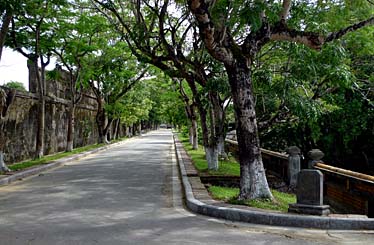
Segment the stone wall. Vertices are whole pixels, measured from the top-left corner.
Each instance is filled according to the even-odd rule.
[[[37,120],[38,110],[38,98],[37,93],[16,91],[16,95],[5,116],[0,121],[0,142],[5,142],[4,150],[6,164],[10,164],[32,158],[34,155],[36,148]],[[67,115],[69,102],[68,98],[67,83],[64,79],[58,79],[48,81],[46,101],[45,132],[45,147],[44,154],[52,154],[65,150],[67,135]],[[86,92],[76,110],[75,117],[75,126],[74,147],[79,147],[97,142],[98,136],[97,128],[95,120],[97,103],[95,99],[90,93]],[[8,88],[2,87],[8,94],[10,90]],[[31,88],[35,89],[34,84]]]

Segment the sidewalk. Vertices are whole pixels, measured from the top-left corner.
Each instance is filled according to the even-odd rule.
[[[186,205],[191,211],[208,216],[234,221],[244,222],[267,225],[296,227],[322,229],[351,230],[374,230],[374,218],[348,217],[326,217],[307,215],[303,215],[284,213],[269,211],[237,205],[233,205],[218,201],[212,199],[204,186],[201,182],[197,172],[178,138],[174,135],[175,148],[186,199]]]

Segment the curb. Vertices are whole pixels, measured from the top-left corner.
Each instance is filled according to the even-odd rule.
[[[87,156],[110,148],[116,146],[126,143],[130,140],[135,138],[139,136],[136,136],[131,138],[118,142],[103,146],[95,149],[80,153],[72,155],[73,156],[66,157],[56,160],[53,161],[47,164],[45,164],[29,169],[22,171],[22,170],[19,172],[9,176],[0,179],[0,186],[8,185],[9,184],[16,181],[24,179],[24,178],[39,174],[45,171],[55,168],[59,167],[68,162],[80,159]]]
[[[186,198],[186,206],[193,212],[213,217],[227,220],[274,226],[285,226],[307,228],[345,230],[374,230],[374,218],[353,218],[331,217],[324,217],[308,215],[303,215],[279,213],[251,210],[236,208],[221,207],[207,204],[195,198],[193,193],[191,184],[188,177],[185,166],[185,159],[182,158],[181,154],[181,150],[185,150],[182,145],[177,139],[177,135],[173,135],[174,143],[176,151],[176,154]]]

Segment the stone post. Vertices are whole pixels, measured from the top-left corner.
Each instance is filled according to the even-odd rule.
[[[298,174],[300,171],[300,157],[301,151],[298,147],[294,146],[289,146],[286,150],[289,155],[288,158],[288,180],[290,187],[294,188],[295,187],[297,186],[297,178]]]
[[[309,161],[308,162],[308,168],[311,169],[312,169],[315,164],[319,162],[324,162],[321,160],[324,156],[324,154],[321,150],[317,149],[312,149],[312,150],[308,152]]]
[[[305,169],[300,171],[298,178],[297,189],[296,193],[297,197],[297,204],[289,204],[288,212],[298,213],[302,214],[323,215],[328,215],[330,212],[328,205],[323,205],[323,175],[319,170]]]

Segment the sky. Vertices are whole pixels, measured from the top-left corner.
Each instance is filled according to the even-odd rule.
[[[26,58],[22,56],[22,55],[7,48],[4,48],[0,63],[0,85],[2,85],[10,81],[15,81],[22,82],[25,86],[26,89],[28,89],[28,75],[27,62]]]
[[[29,87],[28,80],[28,76],[27,59],[23,56],[17,52],[13,51],[8,48],[4,48],[0,63],[0,85],[4,84],[11,81],[17,81],[23,83],[27,91]],[[47,70],[51,70],[55,68],[55,63],[52,59],[50,66],[47,66]]]

